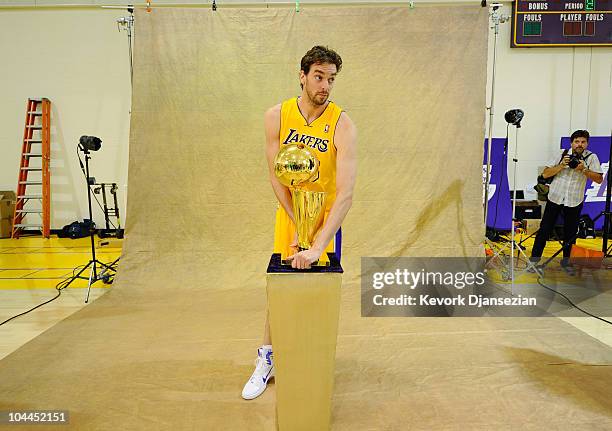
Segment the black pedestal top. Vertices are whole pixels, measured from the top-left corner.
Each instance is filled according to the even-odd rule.
[[[290,266],[285,265],[281,265],[281,258],[280,253],[271,254],[271,258],[267,269],[267,273],[342,273],[344,272],[334,253],[328,253],[330,264],[329,266],[314,266],[309,269],[295,269]]]

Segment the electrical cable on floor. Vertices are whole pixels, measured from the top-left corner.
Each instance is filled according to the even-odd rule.
[[[540,285],[556,294],[557,294],[561,296],[568,301],[569,304],[578,310],[587,315],[591,317],[595,318],[604,322],[612,325],[612,322],[601,317],[595,315],[581,308],[572,302],[567,296],[560,292],[556,291],[556,290],[549,287],[542,282],[542,278],[540,275],[537,280]]]
[[[76,271],[86,266],[85,265],[81,265],[74,268],[72,272],[72,276],[66,278],[58,283],[54,288],[58,291],[56,296],[26,311],[11,317],[3,322],[0,322],[0,326],[5,324],[12,320],[29,313],[55,300],[61,296],[61,292],[65,287],[64,285],[75,276]]]

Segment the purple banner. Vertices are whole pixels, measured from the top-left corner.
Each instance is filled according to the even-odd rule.
[[[507,171],[507,148],[505,148],[506,138],[493,138],[491,144],[491,165],[488,198],[487,227],[493,228],[499,230],[511,230],[512,216],[512,204],[510,194]],[[488,139],[485,139],[484,144],[483,177],[483,185],[486,178],[487,159],[488,145]]]

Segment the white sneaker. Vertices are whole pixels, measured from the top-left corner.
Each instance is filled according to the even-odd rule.
[[[245,385],[242,392],[242,397],[246,400],[250,400],[256,398],[264,392],[270,379],[274,377],[275,372],[273,362],[273,354],[272,350],[260,348],[258,350],[258,356],[255,362],[256,367],[248,382]]]

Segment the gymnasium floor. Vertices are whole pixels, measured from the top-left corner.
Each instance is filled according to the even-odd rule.
[[[592,337],[612,347],[612,331],[609,324],[588,316],[581,317],[559,317],[564,321],[568,323]],[[566,282],[568,286],[579,285],[579,274],[572,276],[566,274],[560,269],[558,258],[549,263],[550,268],[549,273],[554,272],[555,281]],[[516,264],[515,277],[516,282],[537,285],[538,279],[537,275],[528,273],[522,270],[527,265],[522,254]],[[598,250],[602,250],[602,237],[591,239],[577,239],[576,245],[587,249]],[[541,262],[544,262],[561,248],[561,242],[551,240],[547,242]],[[522,243],[525,248],[524,252],[526,256],[530,256],[534,240],[534,237],[528,238],[528,233],[523,234],[517,234],[516,243]],[[612,269],[600,270],[600,277],[604,277],[612,283]],[[612,321],[612,311],[599,316]],[[499,242],[494,244],[494,248],[504,247],[508,242]],[[504,281],[498,278],[496,281],[503,284],[509,284],[509,281]],[[606,302],[605,310],[611,311],[612,303],[609,307]],[[509,246],[507,244],[506,253],[509,253]],[[546,275],[542,282],[547,283]],[[609,295],[607,295],[603,302],[608,300]],[[607,267],[610,268],[610,263],[607,263]]]
[[[57,295],[56,285],[61,281],[73,273],[73,269],[88,262],[91,257],[90,239],[86,238],[74,240],[52,236],[49,240],[36,236],[30,236],[19,239],[0,239],[0,322],[25,311]],[[57,323],[85,306],[87,280],[76,280],[69,288],[62,290],[61,296],[56,300],[40,308],[0,326],[0,359],[7,355]],[[120,255],[123,241],[112,238],[102,240],[96,237],[95,241],[97,258],[104,263],[110,263]],[[110,286],[99,281],[92,286],[89,303],[108,291]],[[88,269],[83,275],[89,275]]]

